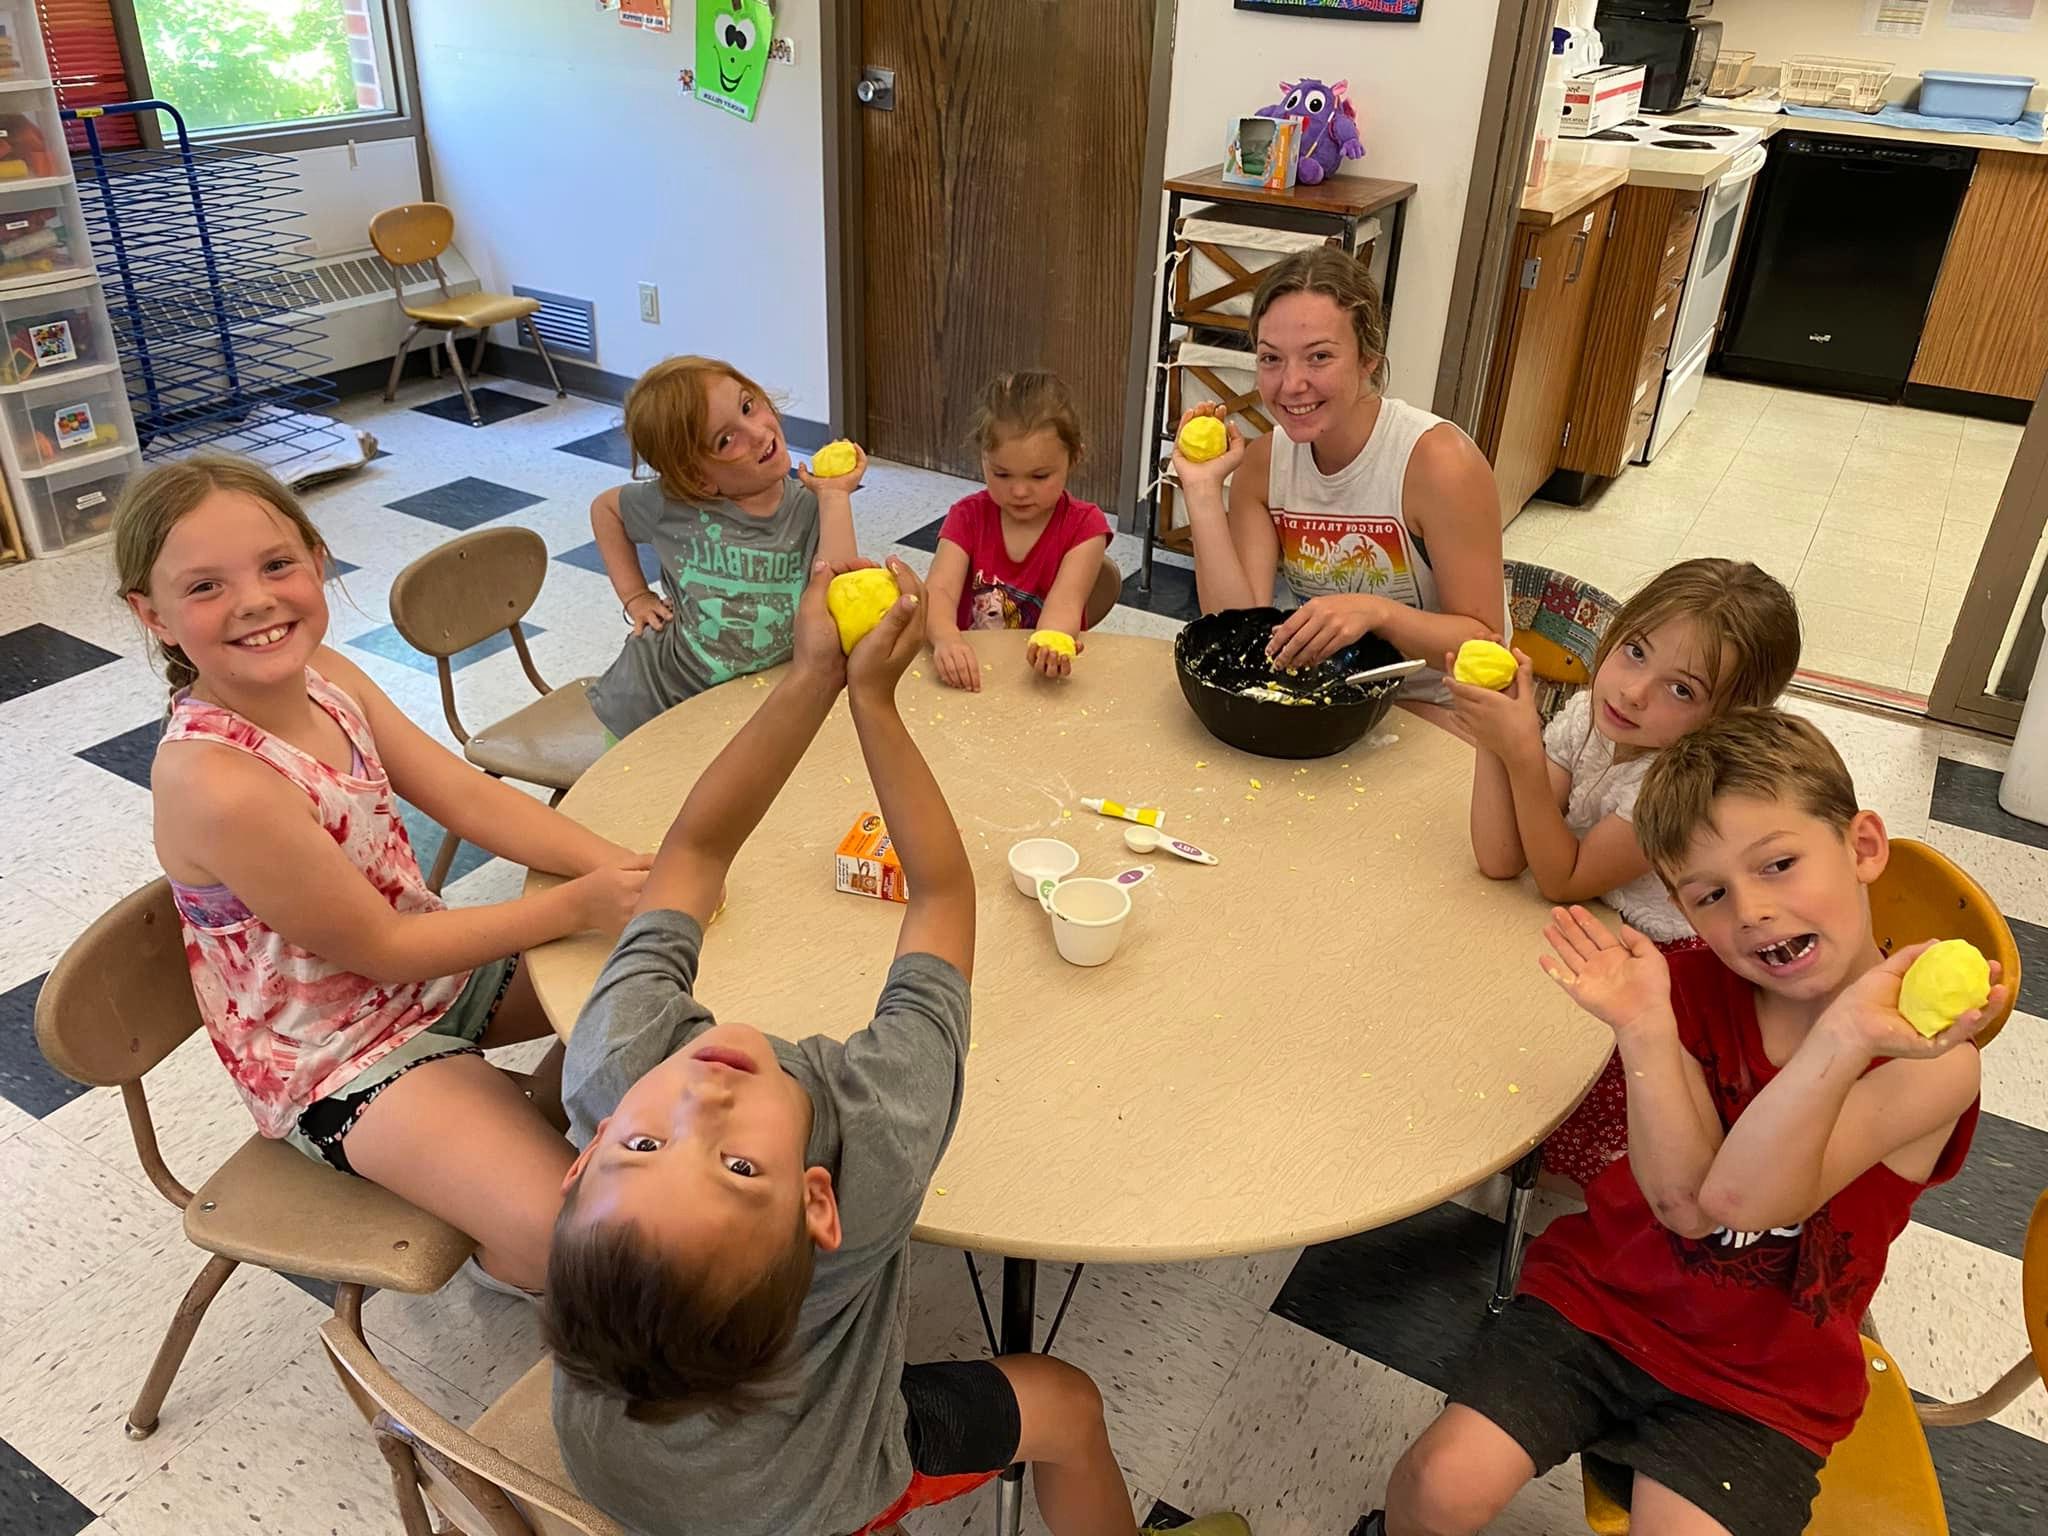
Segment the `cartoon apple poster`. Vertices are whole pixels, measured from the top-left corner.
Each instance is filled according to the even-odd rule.
[[[755,117],[774,30],[774,14],[768,0],[697,0],[697,29],[695,93],[698,100],[715,105],[749,122]]]

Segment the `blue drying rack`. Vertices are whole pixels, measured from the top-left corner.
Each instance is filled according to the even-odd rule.
[[[63,111],[83,131],[85,159],[74,159],[85,222],[102,278],[144,457],[172,457],[224,439],[272,464],[340,442],[341,430],[319,414],[337,399],[334,385],[321,375],[329,360],[315,348],[324,340],[304,302],[310,293],[295,271],[297,238],[286,227],[303,216],[288,205],[299,179],[292,156],[221,145],[195,144],[175,107],[154,99]],[[176,130],[157,147],[108,149],[100,140],[98,118],[154,113]]]

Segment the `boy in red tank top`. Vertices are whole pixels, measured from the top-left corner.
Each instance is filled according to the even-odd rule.
[[[1446,1407],[1394,1469],[1386,1509],[1359,1522],[1360,1536],[1480,1531],[1529,1480],[1579,1452],[1596,1483],[1631,1511],[1638,1536],[1800,1536],[1829,1450],[1855,1426],[1866,1391],[1858,1326],[1917,1195],[1959,1171],[1978,1117],[1978,1052],[1963,1048],[2003,1004],[2004,990],[1929,1041],[1897,1013],[1901,976],[1925,944],[1884,957],[1872,936],[1868,889],[1889,859],[1885,829],[1875,813],[1860,809],[1841,757],[1811,723],[1773,709],[1726,715],[1660,754],[1641,786],[1635,825],[1645,852],[1708,948],[1669,956],[1628,927],[1618,937],[1583,908],[1554,911],[1544,970],[1615,1034],[1627,1078],[1630,1152],[1586,1187],[1587,1211],[1557,1220],[1529,1248],[1518,1297],[1454,1369]]]

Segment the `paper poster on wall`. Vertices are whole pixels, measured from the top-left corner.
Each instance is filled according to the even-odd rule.
[[[619,11],[621,24],[628,27],[636,27],[649,32],[667,32],[671,30],[671,0],[620,0]]]
[[[755,117],[775,25],[774,12],[766,0],[697,0],[696,98],[751,122]]]
[[[1950,28],[2018,32],[2032,30],[2037,0],[1951,0],[1947,23]]]
[[[1863,29],[1864,35],[1908,36],[1917,37],[1924,33],[1932,0],[1868,0]]]

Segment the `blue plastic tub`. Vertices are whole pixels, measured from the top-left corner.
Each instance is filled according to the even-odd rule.
[[[1925,116],[1976,119],[2004,124],[2017,121],[2026,110],[2031,93],[2037,84],[2036,77],[1943,70],[1923,71],[1918,111]]]

